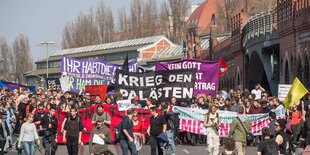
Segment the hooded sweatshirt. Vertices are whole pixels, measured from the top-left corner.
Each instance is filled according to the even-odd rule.
[[[232,124],[230,128],[228,137],[229,137],[233,136],[234,140],[240,142],[246,143],[246,132],[247,134],[250,130],[252,126],[250,121],[246,115],[237,115],[238,118],[234,118]],[[245,131],[241,123],[242,122],[247,131]],[[239,120],[240,118],[241,122]]]

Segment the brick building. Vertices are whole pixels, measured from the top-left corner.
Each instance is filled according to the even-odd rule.
[[[277,4],[278,26],[278,30],[280,46],[280,83],[292,83],[295,77],[298,77],[305,86],[309,89],[310,87],[309,69],[310,55],[310,0],[278,0]]]

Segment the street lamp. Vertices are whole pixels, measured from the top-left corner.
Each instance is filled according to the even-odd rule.
[[[43,41],[39,44],[47,46],[46,47],[46,57],[47,55],[46,64],[46,78],[48,78],[48,67],[49,69],[48,60],[48,49],[49,45],[53,45],[55,43],[53,41],[49,42],[43,42]]]

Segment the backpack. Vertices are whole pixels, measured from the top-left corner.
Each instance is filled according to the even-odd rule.
[[[262,154],[269,155],[276,155],[280,154],[278,152],[278,145],[275,141],[274,139],[272,139],[265,141],[266,143],[265,153]]]

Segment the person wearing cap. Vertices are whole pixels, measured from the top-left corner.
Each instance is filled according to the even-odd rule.
[[[275,126],[276,134],[275,141],[279,146],[279,148],[280,154],[289,155],[291,154],[291,151],[295,152],[295,149],[293,145],[290,137],[285,131],[286,127],[286,123],[287,123],[285,119],[278,119],[276,123],[275,122]]]
[[[141,104],[139,102],[139,97],[137,96],[135,96],[133,100],[133,103],[131,104],[131,108],[142,108]]]
[[[238,155],[245,155],[246,153],[247,140],[246,137],[247,133],[251,130],[251,123],[247,116],[244,113],[244,109],[243,107],[239,107],[238,113],[237,117],[233,119],[232,124],[230,128],[228,136],[229,138],[233,136],[234,138],[237,151]]]
[[[90,137],[89,145],[89,149],[90,155],[113,155],[113,154],[108,148],[108,144],[112,143],[112,141],[110,131],[109,129],[104,127],[104,121],[105,121],[103,117],[99,117],[96,121],[96,128],[92,129]]]

